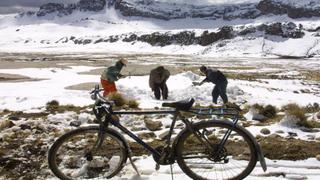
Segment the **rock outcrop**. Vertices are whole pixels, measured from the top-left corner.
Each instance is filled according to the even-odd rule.
[[[77,5],[78,8],[82,11],[91,11],[96,12],[100,11],[104,9],[106,5],[106,0],[80,0],[78,4]]]
[[[55,14],[60,17],[63,16],[72,14],[75,10],[85,11],[89,11],[96,12],[100,11],[104,9],[106,5],[106,0],[81,0],[76,4],[71,4],[65,5],[61,3],[48,3],[41,6],[37,12],[27,12],[21,15],[33,16],[32,15],[36,14],[36,16],[40,17],[45,16],[51,14]]]
[[[279,15],[286,14],[291,18],[309,18],[314,16],[315,17],[320,17],[320,6],[315,6],[314,2],[311,1],[310,3],[305,6],[300,7],[295,5],[296,4],[286,4],[283,2],[279,0],[263,0],[258,3],[257,8],[257,9],[261,11],[262,14],[272,14]]]
[[[142,42],[147,43],[153,46],[158,46],[179,45],[183,46],[194,45],[208,46],[214,43],[222,40],[231,39],[238,36],[244,36],[253,33],[258,33],[262,34],[275,36],[279,36],[283,38],[301,38],[304,36],[303,27],[299,26],[291,22],[285,23],[276,22],[278,23],[267,24],[263,24],[256,26],[250,26],[241,28],[236,30],[231,26],[225,26],[219,29],[215,32],[210,32],[206,30],[202,32],[202,34],[197,36],[194,31],[182,31],[174,34],[171,32],[156,32],[148,34],[137,34],[133,33],[118,35],[114,35],[106,37],[100,37],[96,39],[91,39],[87,37],[80,38],[72,37],[65,37],[60,39],[55,43],[62,43],[72,41],[76,44],[83,45],[94,43],[94,44],[106,42],[111,43],[119,41],[127,42],[131,43],[138,42]]]
[[[43,4],[45,5],[40,6],[40,8],[38,12],[36,14],[38,17],[45,16],[45,15],[57,12],[59,14],[62,10],[63,12],[64,6],[63,4],[55,3],[49,3],[47,4]]]
[[[290,18],[316,17],[320,17],[320,6],[316,6],[312,4],[312,0],[309,4],[303,5],[297,4],[289,2],[284,2],[280,0],[262,0],[258,3],[251,3],[216,5],[200,5],[180,4],[168,2],[162,2],[146,0],[129,1],[127,0],[117,0],[115,3],[115,8],[120,11],[121,14],[125,16],[138,16],[143,17],[160,19],[167,20],[173,19],[194,18],[209,18],[214,20],[216,19],[231,20],[239,18],[242,19],[254,19],[261,16],[266,15],[273,14],[278,15],[287,14]]]
[[[127,16],[138,16],[143,17],[160,19],[167,20],[173,19],[192,18],[200,18],[221,19],[230,20],[238,18],[245,19],[252,19],[257,17],[261,14],[259,10],[257,10],[255,4],[250,4],[250,3],[238,5],[199,5],[183,4],[179,4],[172,2],[162,2],[147,0],[132,1],[120,0],[115,1],[115,9],[119,10],[122,15]]]
[[[55,13],[59,16],[68,15],[72,14],[76,10],[97,12],[103,10],[107,6],[110,8],[114,8],[120,12],[124,16],[135,16],[165,20],[189,18],[205,18],[213,20],[220,19],[226,20],[243,19],[254,19],[264,15],[286,15],[291,18],[301,18],[320,17],[320,6],[311,1],[308,3],[299,3],[277,0],[262,0],[257,3],[224,4],[214,5],[197,5],[177,3],[168,1],[166,2],[162,2],[150,0],[80,0],[79,3],[66,5],[57,3],[50,3],[42,5],[38,12],[29,12],[22,14],[29,16],[35,14],[39,17]]]

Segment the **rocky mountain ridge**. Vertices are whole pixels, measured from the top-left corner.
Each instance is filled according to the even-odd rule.
[[[30,16],[35,15],[39,17],[45,16],[51,14],[55,14],[60,17],[72,14],[73,12],[77,10],[82,11],[91,11],[96,12],[100,11],[104,9],[106,5],[106,0],[80,0],[78,3],[65,5],[62,3],[48,3],[41,6],[40,7],[38,11],[34,12],[30,11],[25,13],[20,14],[23,16],[25,15]]]
[[[150,0],[80,0],[78,3],[65,5],[57,3],[50,3],[42,5],[37,12],[27,12],[22,15],[35,15],[39,17],[45,16],[51,14],[56,14],[59,16],[71,15],[75,10],[84,11],[90,11],[97,12],[101,11],[107,7],[110,8],[114,8],[124,16],[136,16],[148,18],[152,18],[165,20],[189,18],[208,18],[214,20],[218,19],[231,20],[239,18],[242,19],[254,19],[266,15],[286,15],[291,18],[301,18],[320,17],[320,6],[316,4],[316,2],[311,0],[306,4],[293,3],[289,1],[273,0],[262,0],[257,3],[227,4],[215,5],[202,5],[180,4],[173,2],[162,2]]]
[[[217,32],[210,32],[207,30],[203,31],[200,35],[196,35],[195,31],[187,30],[174,33],[169,31],[165,32],[142,33],[136,32],[128,33],[126,34],[114,35],[103,37],[99,36],[83,37],[77,37],[73,36],[69,37],[63,37],[58,40],[54,43],[67,43],[71,41],[75,44],[82,45],[90,44],[107,43],[113,43],[119,41],[134,43],[137,42],[142,42],[147,43],[153,46],[161,46],[161,47],[173,44],[184,46],[192,45],[196,45],[207,46],[211,44],[220,40],[231,39],[240,36],[244,36],[256,33],[256,37],[263,36],[277,36],[283,38],[291,38],[296,39],[301,38],[305,35],[304,30],[309,32],[313,32],[317,30],[311,29],[304,29],[302,25],[298,25],[292,22],[287,22],[283,23],[277,22],[278,23],[267,24],[263,24],[256,26],[249,26],[237,27],[235,30],[233,26],[224,26],[219,28]],[[320,36],[316,31],[313,36]],[[53,42],[44,41],[40,43],[53,43]]]

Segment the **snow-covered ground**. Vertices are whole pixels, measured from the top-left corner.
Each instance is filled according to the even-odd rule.
[[[268,172],[264,173],[261,167],[258,165],[251,174],[245,179],[252,180],[261,180],[265,179],[269,180],[290,179],[303,179],[318,180],[320,175],[319,169],[320,163],[318,160],[311,158],[311,159],[300,161],[287,161],[281,160],[279,161],[267,160]],[[113,178],[115,179],[124,180],[124,179],[135,180],[141,180],[139,179],[148,180],[154,180],[171,179],[171,175],[170,166],[162,166],[158,172],[154,170],[155,166],[152,157],[143,156],[138,158],[138,159],[135,163],[141,175],[139,176],[136,174],[129,163],[124,169],[126,173],[124,175]],[[182,172],[182,170],[176,165],[174,165],[173,168],[174,179],[180,180],[191,179]]]
[[[82,83],[93,82],[99,85],[99,75],[84,75],[78,73],[88,71],[99,67],[72,66],[65,69],[55,68],[44,68],[38,69],[34,68],[16,69],[1,69],[0,73],[15,74],[26,76],[32,78],[43,79],[43,80],[27,82],[1,82],[0,95],[1,100],[0,105],[0,109],[21,110],[27,110],[31,108],[38,108],[44,106],[46,102],[56,99],[62,104],[73,104],[79,106],[88,105],[92,103],[87,91],[73,90],[67,90],[66,87]],[[300,105],[305,105],[316,102],[320,102],[319,87],[312,83],[309,88],[314,90],[309,93],[296,93],[294,92],[306,88],[302,80],[277,80],[267,79],[261,82],[257,81],[233,80],[229,80],[228,89],[228,94],[231,101],[241,104],[246,101],[250,104],[258,103],[263,104],[271,104],[280,107],[289,103],[296,103]],[[214,85],[209,83],[196,87],[192,85],[192,81],[200,81],[204,78],[190,72],[187,72],[171,76],[167,83],[170,91],[169,97],[169,101],[183,100],[189,97],[194,97],[198,103],[206,105],[210,104],[211,100],[211,92]],[[148,76],[132,76],[119,80],[117,84],[119,91],[129,98],[136,99],[140,104],[140,108],[149,108],[160,107],[162,102],[154,99],[152,92],[148,84]]]
[[[25,112],[42,112],[46,103],[52,100],[58,100],[60,104],[73,104],[77,106],[89,105],[93,103],[87,90],[70,90],[64,88],[81,83],[99,83],[99,75],[88,75],[84,73],[101,67],[97,66],[67,66],[68,63],[62,63],[67,67],[61,68],[32,68],[10,69],[1,69],[0,73],[22,75],[38,80],[23,82],[1,82],[0,93],[0,110],[8,109],[11,110],[21,110]],[[240,104],[251,104],[255,103],[264,104],[271,104],[278,107],[293,102],[301,105],[305,105],[316,102],[320,102],[319,87],[310,81],[295,79],[266,79],[255,81],[229,79],[228,90],[228,94],[231,101]],[[320,162],[314,158],[301,161],[279,161],[269,160],[267,161],[269,169],[265,174],[262,170],[258,163],[255,169],[248,179],[263,179],[301,178],[316,179],[320,178],[319,169]],[[189,71],[170,76],[167,84],[170,91],[168,101],[174,101],[194,97],[197,103],[203,105],[207,105],[211,104],[211,92],[213,84],[208,83],[198,87],[191,86],[193,81],[200,81],[204,78]],[[148,108],[161,107],[162,101],[155,100],[151,91],[148,85],[148,76],[130,76],[120,80],[116,83],[120,92],[129,98],[136,99],[139,103],[141,108]],[[170,178],[170,167],[164,166],[158,171],[154,171],[154,163],[151,157],[141,157],[137,157],[136,163],[143,176],[137,177],[129,163],[125,168],[115,179],[166,179]],[[43,129],[60,129],[59,134],[70,129],[70,122],[77,120],[84,124],[93,119],[92,115],[84,113],[78,115],[74,113],[67,112],[61,114],[49,115],[43,124],[39,125]],[[270,129],[271,135],[280,130],[284,132],[279,137],[287,138],[289,133],[296,133],[296,139],[300,139],[308,141],[320,138],[320,132],[305,132],[297,128],[288,126],[282,123],[276,123],[266,126],[256,126],[254,124],[246,128],[255,136],[258,135],[266,136],[261,133],[261,129],[266,128]],[[293,61],[295,63],[287,63],[287,67],[288,71],[283,72],[279,75],[295,75],[299,74],[299,70],[316,68],[315,65],[319,67],[319,62],[315,60],[308,63],[301,63]],[[5,139],[17,131],[22,124],[35,125],[39,120],[26,120],[22,119],[14,122],[17,124],[12,128],[6,129],[0,133],[0,137]],[[270,60],[270,64],[274,65],[274,68],[245,69],[241,70],[223,69],[222,70],[231,72],[236,71],[240,74],[246,72],[271,72],[278,73],[277,61]],[[124,116],[121,121],[125,126],[130,127],[136,125],[139,127],[143,127],[143,121],[133,120],[129,117]],[[182,173],[179,167],[175,164],[174,169],[174,175],[175,179],[187,179],[188,177]],[[55,130],[41,137],[46,142],[52,143],[53,137],[57,135]],[[169,125],[171,121],[169,116],[160,119],[165,127]],[[236,66],[240,64],[246,66],[247,60],[239,60],[232,65]],[[305,88],[310,89],[309,93],[295,93],[295,91]],[[163,129],[154,133],[157,137],[167,130]],[[174,62],[168,60],[163,62],[165,64],[174,64]],[[205,63],[219,64],[218,62],[210,61]],[[27,139],[35,139],[31,133]],[[7,117],[2,117],[0,121],[4,121]],[[257,60],[249,63],[254,66],[253,62],[260,62]],[[224,67],[225,64],[220,63],[220,67]],[[141,133],[146,132],[143,130],[135,133]],[[44,169],[45,173],[50,171]],[[51,174],[47,177],[53,178]],[[150,62],[143,62],[147,64]]]

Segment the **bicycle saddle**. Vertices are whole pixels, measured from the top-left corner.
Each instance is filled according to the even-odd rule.
[[[190,109],[195,101],[193,98],[188,98],[190,99],[175,102],[169,103],[164,103],[163,102],[162,107],[171,107],[179,110],[183,110],[186,111]]]

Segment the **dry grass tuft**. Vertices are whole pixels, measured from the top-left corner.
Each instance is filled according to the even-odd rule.
[[[306,121],[307,119],[306,115],[304,115],[308,112],[305,111],[305,109],[294,103],[292,103],[282,107],[282,111],[283,110],[289,115],[291,115],[297,118],[298,119],[298,123],[301,122],[302,121]],[[300,124],[296,124],[298,125]]]
[[[111,93],[108,95],[108,99],[114,102],[116,106],[120,107],[125,105],[125,103],[126,105],[128,101],[124,97],[121,93],[115,92],[116,93]]]
[[[277,110],[276,107],[271,105],[263,106],[259,104],[255,104],[251,107],[253,108],[259,111],[258,112],[258,113],[270,119],[271,118],[275,118],[277,114]]]
[[[139,107],[139,103],[135,100],[129,100],[128,103],[129,108],[138,109]]]
[[[124,106],[135,109],[139,108],[139,103],[135,100],[131,99],[129,100],[125,98],[127,97],[125,97],[120,93],[116,92],[114,93],[110,93],[108,96],[108,98],[109,100],[114,102],[116,107],[124,107]]]
[[[52,112],[54,112],[58,110],[59,108],[59,102],[57,100],[53,100],[46,103],[46,110]]]

